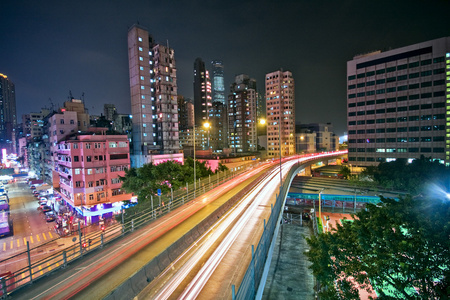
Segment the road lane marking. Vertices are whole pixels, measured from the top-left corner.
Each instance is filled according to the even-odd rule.
[[[38,243],[39,241],[40,243],[40,239],[39,235],[36,235]]]
[[[50,232],[48,232],[51,239],[52,238],[53,239],[52,233]]]
[[[40,274],[43,275],[42,267],[40,266],[39,265]]]
[[[50,272],[52,269],[49,264],[48,262],[47,265]]]
[[[13,249],[13,240],[11,240],[10,245],[10,249]]]
[[[31,243],[34,243],[33,236],[30,236]]]
[[[23,238],[24,242],[24,245],[28,244],[27,243],[27,241],[25,237]]]
[[[17,247],[20,247],[20,240],[19,239],[15,240],[17,241]]]
[[[3,251],[6,251],[6,243],[3,243]]]
[[[47,240],[45,233],[42,233],[42,234],[44,238],[44,240]]]

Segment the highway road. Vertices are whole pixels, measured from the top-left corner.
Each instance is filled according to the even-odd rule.
[[[188,232],[230,199],[255,182],[250,192],[240,199],[233,209],[220,217],[219,222],[197,241],[193,243],[190,249],[172,263],[166,271],[139,294],[137,298],[186,299],[231,299],[231,284],[238,286],[248,265],[251,254],[251,246],[257,244],[263,229],[263,220],[269,218],[271,205],[275,200],[275,195],[279,186],[279,164],[275,163],[264,164],[231,180],[185,205],[159,218],[150,224],[121,239],[117,242],[107,245],[104,250],[88,254],[86,258],[70,264],[67,268],[14,293],[12,296],[22,299],[100,299],[105,298],[177,240]],[[287,174],[287,170],[299,160],[283,162],[283,174]],[[124,299],[133,298],[138,291],[130,291],[130,295],[123,295]],[[177,287],[167,292],[166,286]]]
[[[231,180],[217,188],[205,194],[193,201],[157,219],[150,224],[138,230],[115,243],[107,245],[104,250],[89,254],[87,258],[70,264],[67,268],[20,290],[11,296],[21,299],[64,299],[68,298],[79,299],[101,299],[105,297],[136,272],[168,247],[176,240],[181,237],[198,224],[229,199],[258,178],[260,173],[273,164],[265,164]]]
[[[26,251],[26,242],[28,241],[31,249],[32,248],[60,237],[54,232],[54,222],[47,223],[44,218],[44,214],[37,209],[38,205],[37,198],[33,196],[29,187],[23,178],[7,185],[8,194],[10,201],[10,214],[13,221],[13,225],[14,235],[0,239],[0,260],[2,260],[19,253]],[[12,267],[6,264],[0,264],[0,272],[7,271]]]

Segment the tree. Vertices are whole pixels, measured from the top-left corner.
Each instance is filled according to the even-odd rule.
[[[377,184],[385,188],[405,191],[413,195],[416,195],[423,191],[426,184],[431,183],[439,183],[444,184],[450,180],[450,175],[449,168],[430,158],[426,158],[422,155],[419,159],[414,160],[408,164],[407,160],[401,158],[394,161],[381,163],[376,167],[369,167],[361,174],[370,176],[375,180]]]
[[[368,204],[366,208],[353,217],[353,222],[344,222],[331,232],[324,233],[307,239],[311,251],[304,253],[312,263],[311,269],[324,288],[320,294],[325,299],[359,299],[357,284],[362,288],[370,291],[372,286],[375,287],[380,298],[409,299],[448,299],[450,291],[450,202],[446,199],[415,199],[408,197],[398,200],[384,199],[377,205]]]
[[[350,178],[351,174],[351,171],[349,167],[347,166],[342,165],[340,170],[339,173],[340,174],[342,175],[344,179],[346,179]]]

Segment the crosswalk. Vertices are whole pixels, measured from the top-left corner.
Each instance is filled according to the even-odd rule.
[[[46,232],[21,238],[15,238],[4,240],[2,242],[1,250],[3,251],[7,251],[9,250],[22,248],[26,247],[27,241],[30,243],[30,247],[35,246],[42,243],[52,240],[57,236],[53,233],[49,231],[47,232]]]

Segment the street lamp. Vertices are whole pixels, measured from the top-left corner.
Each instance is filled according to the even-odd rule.
[[[194,169],[194,198],[196,198],[196,132],[195,128],[196,126],[194,123],[193,130],[193,151]],[[203,127],[208,128],[210,127],[210,123],[206,122],[203,125]],[[209,146],[209,140],[208,142],[208,148]]]
[[[209,150],[210,146],[210,130],[211,124],[209,122],[205,122],[203,125],[203,126],[208,132],[207,143],[207,147]]]
[[[257,145],[256,150],[257,153],[259,150],[259,143],[258,132],[258,128],[256,128],[256,140],[257,138],[256,147]],[[259,124],[264,126],[266,124],[266,120],[262,118],[258,120],[260,121],[258,122]]]
[[[321,213],[321,194],[324,190],[326,188],[322,188],[319,192],[319,218],[322,222]]]

